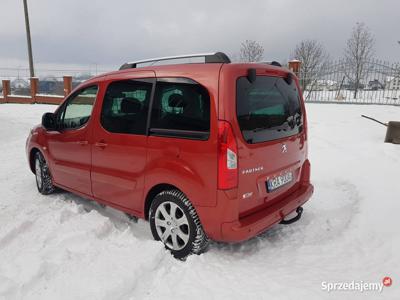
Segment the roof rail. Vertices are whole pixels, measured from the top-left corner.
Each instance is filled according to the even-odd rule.
[[[128,62],[122,65],[119,70],[122,70],[132,68],[137,68],[137,64],[152,63],[150,62],[156,63],[162,61],[171,60],[175,60],[189,58],[204,57],[205,61],[205,63],[230,63],[231,61],[227,55],[225,53],[221,52],[217,52],[213,53],[209,53],[193,54],[176,56],[164,57],[148,59],[137,61],[132,62]]]

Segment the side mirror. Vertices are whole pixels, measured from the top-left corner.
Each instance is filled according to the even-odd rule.
[[[54,113],[45,113],[42,117],[42,126],[47,130],[56,130],[57,128],[56,123],[56,119]]]

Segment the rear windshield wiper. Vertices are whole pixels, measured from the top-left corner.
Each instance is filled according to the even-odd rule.
[[[259,127],[255,128],[251,130],[252,132],[256,132],[264,130],[271,128],[271,126],[267,125],[269,126]]]
[[[288,116],[286,119],[287,122],[290,128],[293,129],[296,125],[295,119],[294,116],[290,115],[292,116]]]

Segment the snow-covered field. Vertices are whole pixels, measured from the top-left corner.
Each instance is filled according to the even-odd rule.
[[[28,169],[25,154],[25,139],[30,128],[40,121],[43,112],[55,110],[55,106],[2,104],[0,110],[0,299],[326,299],[360,299],[365,297],[373,299],[400,299],[400,145],[383,144],[385,127],[362,118],[360,114],[372,115],[384,121],[400,119],[400,107],[321,104],[308,104],[310,131],[310,154],[315,195],[304,207],[305,211],[301,220],[289,226],[279,225],[258,237],[237,245],[213,243],[206,254],[189,257],[186,262],[174,260],[160,243],[153,241],[147,221],[134,223],[123,214],[109,208],[104,208],[66,192],[62,192],[46,197],[37,193],[34,177]],[[391,287],[383,287],[383,292],[327,291],[322,289],[322,282],[381,282],[386,275],[394,279]]]
[[[356,99],[354,99],[354,91],[350,90],[320,90],[311,92],[307,91],[304,92],[304,97],[306,101],[313,102],[329,102],[361,104],[381,104],[400,105],[400,90],[395,90],[360,90]]]

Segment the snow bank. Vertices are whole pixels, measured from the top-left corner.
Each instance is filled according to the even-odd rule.
[[[400,251],[400,217],[400,146],[383,143],[386,128],[361,118],[360,114],[368,114],[384,121],[400,119],[400,107],[315,104],[308,104],[310,131],[310,155],[315,194],[305,207],[305,213],[300,221],[289,226],[278,225],[260,236],[247,242],[235,245],[213,243],[205,255],[189,257],[186,263],[174,260],[160,243],[153,241],[147,222],[134,223],[121,213],[109,208],[103,209],[98,205],[64,191],[50,196],[41,196],[36,190],[34,178],[28,169],[24,151],[25,139],[30,128],[39,122],[43,112],[55,110],[55,106],[2,104],[0,108],[0,257],[0,299],[184,299],[326,299],[349,298],[399,299]],[[381,282],[384,276],[391,276],[394,285],[384,288],[382,292],[322,291],[322,282]]]

